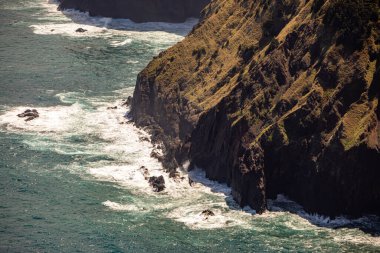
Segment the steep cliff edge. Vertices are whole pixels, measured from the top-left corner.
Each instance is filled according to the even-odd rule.
[[[184,22],[186,19],[191,17],[198,18],[202,10],[211,0],[59,0],[59,9],[63,10],[66,9],[76,9],[81,11],[88,12],[92,16],[100,16],[116,18],[128,18],[135,22]]]
[[[207,177],[231,185],[235,200],[243,206],[248,204],[260,213],[266,209],[266,199],[284,193],[304,206],[306,210],[332,216],[340,214],[359,215],[366,213],[380,214],[380,108],[379,101],[380,83],[379,6],[376,0],[283,0],[275,1],[253,0],[213,0],[205,9],[200,22],[184,40],[155,58],[138,76],[131,113],[137,125],[149,128],[155,140],[163,141],[166,149],[164,164],[169,171],[173,170],[187,158],[195,165],[205,170]]]

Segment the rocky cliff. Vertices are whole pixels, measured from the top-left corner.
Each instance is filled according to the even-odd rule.
[[[273,1],[255,0],[213,0],[204,10],[200,22],[184,40],[158,56],[139,74],[134,95],[131,113],[137,125],[146,127],[153,133],[153,139],[164,142],[166,155],[162,160],[168,170],[172,171],[186,159],[190,159],[192,165],[204,169],[208,178],[230,184],[235,200],[242,206],[249,205],[259,213],[266,211],[266,198],[274,198],[277,194],[282,193],[299,202],[308,211],[332,216],[343,214],[358,216],[364,213],[380,214],[380,112],[379,97],[380,87],[379,2],[374,0],[283,0]]]
[[[92,16],[100,16],[116,18],[128,18],[135,22],[183,22],[188,18],[193,17],[198,18],[202,9],[211,1],[209,0],[60,0],[59,9],[63,10],[66,9],[76,9],[81,11],[88,12]]]

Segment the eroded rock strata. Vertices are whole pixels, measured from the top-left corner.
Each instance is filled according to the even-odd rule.
[[[191,17],[198,18],[202,10],[211,0],[60,0],[59,9],[63,10],[66,9],[74,9],[89,13],[92,16],[100,16],[116,18],[128,18],[135,22],[184,22],[186,19]]]
[[[232,188],[234,197],[241,206],[249,205],[259,213],[265,211],[267,198],[273,198],[281,192],[302,204],[307,211],[330,215],[347,214],[356,216],[365,213],[380,214],[380,108],[379,104],[380,78],[378,1],[342,0],[284,0],[274,1],[252,0],[214,0],[205,9],[200,22],[184,40],[156,57],[139,75],[134,94],[131,113],[137,125],[148,128],[153,133],[153,139],[164,143],[166,157],[162,160],[167,170],[173,170],[186,159],[190,159],[191,163],[205,170],[208,178],[229,184]]]

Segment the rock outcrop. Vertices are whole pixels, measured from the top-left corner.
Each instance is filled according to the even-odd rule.
[[[39,114],[37,110],[35,109],[28,109],[26,110],[22,113],[18,114],[17,116],[21,118],[26,118],[25,121],[30,121],[35,119],[39,117]]]
[[[163,141],[165,148],[165,159],[163,163],[170,172],[186,159],[190,159],[192,165],[205,169],[207,177],[231,185],[235,200],[242,206],[249,205],[259,213],[266,211],[266,198],[273,198],[282,193],[302,204],[307,211],[333,216],[343,214],[358,216],[364,213],[380,214],[380,106],[379,102],[380,76],[379,2],[374,0],[284,0],[274,1],[252,0],[214,0],[205,8],[201,21],[183,41],[159,55],[139,74],[133,99],[131,115],[138,126],[148,127],[153,135],[153,141]]]
[[[128,18],[135,22],[184,22],[186,19],[191,17],[198,18],[202,10],[211,0],[60,0],[59,8],[60,10],[69,9],[74,9],[89,13],[92,16],[99,16],[117,18]]]
[[[165,188],[165,181],[162,175],[157,177],[155,176],[150,177],[148,181],[151,186],[155,192],[160,192],[164,190]]]

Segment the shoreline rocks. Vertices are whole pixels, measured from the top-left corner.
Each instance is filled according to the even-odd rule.
[[[150,177],[148,181],[149,183],[152,187],[155,192],[160,192],[164,190],[165,188],[165,181],[162,175],[157,177],[155,176]]]

